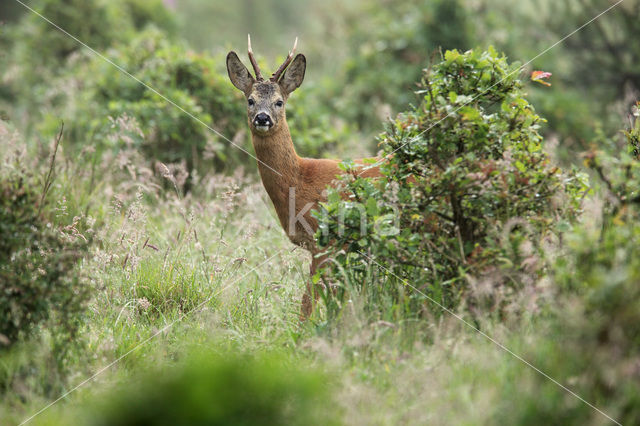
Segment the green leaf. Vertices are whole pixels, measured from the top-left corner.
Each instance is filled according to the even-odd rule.
[[[468,106],[463,106],[465,107],[460,108],[459,112],[463,119],[467,121],[471,121],[476,122],[481,120],[481,116],[479,111],[476,109],[472,107]]]
[[[457,50],[453,49],[455,50],[449,50],[445,52],[445,61],[447,65],[449,65],[460,58],[460,54]]]
[[[377,216],[378,214],[378,207],[376,198],[371,198],[367,199],[366,206],[366,211],[369,216]]]
[[[338,192],[334,190],[330,190],[329,194],[328,195],[327,200],[329,204],[335,204],[339,202],[340,202],[341,198],[339,193]]]

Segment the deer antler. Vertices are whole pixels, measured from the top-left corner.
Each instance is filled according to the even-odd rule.
[[[262,76],[258,65],[257,62],[254,57],[251,45],[251,41],[250,34],[248,34],[248,54],[249,58],[254,70],[257,82],[258,81],[262,81],[264,80]]]
[[[280,77],[282,73],[290,63],[292,61],[297,45],[298,38],[296,36],[292,50],[289,53],[287,57],[281,66],[274,72],[270,78],[271,81],[277,82]]]

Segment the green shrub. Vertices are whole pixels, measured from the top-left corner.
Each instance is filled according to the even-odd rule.
[[[102,51],[117,42],[125,42],[134,36],[136,32],[151,24],[170,32],[174,31],[176,24],[168,10],[164,7],[161,0],[117,0],[113,1],[97,0],[42,0],[28,5],[50,21],[95,50]],[[45,65],[53,70],[64,63],[71,55],[83,49],[82,45],[30,10],[25,12],[19,24],[9,30],[9,34],[15,45],[19,60],[32,66]]]
[[[341,188],[329,191],[328,201],[316,215],[319,220],[318,241],[351,276],[349,280],[369,301],[364,305],[374,311],[380,310],[379,301],[386,300],[393,308],[381,311],[393,318],[402,311],[417,312],[425,301],[424,297],[406,285],[404,279],[446,307],[455,306],[461,295],[489,283],[487,302],[498,308],[509,300],[497,295],[508,294],[530,282],[543,265],[542,244],[557,235],[558,227],[575,217],[584,184],[575,173],[565,174],[552,165],[542,146],[542,139],[538,132],[541,119],[524,97],[522,84],[517,78],[518,63],[510,66],[505,58],[491,49],[487,52],[469,51],[463,54],[455,50],[446,52],[442,61],[426,72],[419,92],[424,100],[414,109],[397,117],[381,137],[380,145],[389,159],[382,165],[383,179],[374,180],[347,175]],[[343,287],[335,292],[327,292],[328,304],[340,306],[346,294]],[[332,274],[338,280],[341,268],[331,263]],[[469,298],[471,308],[481,301]],[[345,201],[343,192],[353,195]]]
[[[115,7],[110,7],[108,2],[101,0],[67,0],[62,2],[54,0],[44,0],[30,6],[43,16],[83,42],[97,50],[102,50],[108,47],[116,40],[121,40],[128,35],[132,28],[127,16],[124,12]],[[13,38],[17,46],[17,53],[21,55],[20,60],[31,65],[46,65],[52,68],[47,62],[52,61],[59,67],[72,54],[84,48],[77,41],[60,31],[40,17],[29,11],[23,17],[20,23],[13,29],[16,33]]]
[[[118,150],[128,143],[130,148],[139,149],[150,159],[168,163],[186,161],[188,171],[211,162],[215,168],[233,167],[244,154],[205,126],[210,126],[238,144],[247,147],[246,116],[240,94],[234,91],[224,72],[224,58],[195,53],[179,42],[173,42],[171,35],[175,28],[173,19],[160,0],[120,0],[113,2],[94,0],[79,3],[73,0],[62,6],[57,2],[46,0],[34,8],[46,17],[191,114],[195,119],[102,59],[84,49],[82,45],[34,14],[27,13],[18,24],[8,29],[2,41],[11,51],[10,60],[1,66],[6,71],[2,94],[8,114],[26,133],[51,134],[62,118],[68,124],[67,143],[79,149],[90,144],[99,150],[111,149]],[[144,134],[125,140],[108,138],[113,120],[124,115],[135,118]]]
[[[39,126],[46,111],[55,116],[54,128],[63,114],[61,112],[65,105],[81,95],[88,75],[82,73],[82,69],[93,55],[77,41],[34,13],[23,8],[24,12],[19,21],[14,24],[3,26],[0,36],[0,45],[6,50],[0,62],[0,72],[3,76],[3,83],[0,92],[0,107],[6,108],[8,116],[20,127],[23,133],[29,136],[33,130],[42,130]],[[28,5],[38,13],[91,48],[101,53],[117,43],[127,43],[141,30],[149,26],[160,28],[169,36],[175,29],[175,23],[172,16],[163,5],[161,0],[41,0]],[[67,116],[65,121],[70,124],[76,117]]]
[[[640,229],[640,159],[638,148],[640,133],[640,120],[636,119],[634,128],[626,132],[627,146],[612,155],[601,149],[587,153],[587,163],[598,175],[601,186],[593,203],[593,217],[577,225],[566,238],[567,244],[564,255],[557,260],[553,269],[555,280],[560,286],[561,302],[554,309],[555,314],[551,336],[535,346],[525,358],[622,424],[638,424],[640,420],[640,370],[637,365],[640,354]],[[516,398],[504,394],[505,404],[509,405],[509,423],[531,425],[540,424],[552,419],[565,423],[580,424],[598,424],[606,422],[606,418],[578,399],[568,396],[566,391],[539,375],[534,375],[532,386],[524,386],[525,392],[519,392]]]
[[[564,287],[572,291],[586,292],[604,285],[614,287],[637,275],[637,265],[638,259],[634,254],[638,247],[636,241],[640,236],[640,229],[637,225],[640,212],[640,121],[636,117],[634,126],[624,132],[625,146],[609,141],[599,147],[594,147],[583,155],[586,166],[592,170],[600,182],[600,202],[591,201],[601,209],[596,212],[602,222],[599,226],[581,227],[578,236],[574,235],[571,241],[571,256],[559,260],[559,265],[562,272],[557,278]],[[580,239],[593,239],[587,243]]]
[[[43,195],[42,186],[35,177],[20,164],[5,164],[0,175],[0,339],[0,343],[11,345],[21,338],[29,337],[39,326],[47,324],[63,345],[74,338],[80,324],[80,315],[84,310],[88,295],[88,287],[76,270],[76,266],[87,250],[88,243],[82,238],[75,238],[51,222],[50,216],[54,214],[52,205]]]
[[[98,149],[119,149],[126,141],[107,138],[112,122],[109,117],[132,116],[139,123],[144,136],[129,140],[130,148],[140,149],[150,158],[164,162],[187,161],[189,171],[210,161],[205,155],[213,156],[213,163],[219,169],[235,163],[246,155],[208,129],[205,125],[212,127],[224,135],[234,139],[235,143],[246,147],[246,115],[241,98],[227,81],[226,75],[218,71],[224,59],[193,52],[181,44],[168,41],[164,33],[156,30],[148,30],[142,32],[128,44],[122,44],[109,51],[109,57],[138,79],[178,105],[196,118],[190,116],[138,82],[99,58],[94,58],[87,72],[87,92],[73,108],[75,117],[71,137],[74,142],[81,144],[93,143]]]
[[[180,424],[199,425],[324,425],[337,424],[338,412],[329,406],[329,395],[325,377],[313,371],[305,370],[282,360],[282,356],[256,354],[252,355],[230,352],[223,355],[212,353],[203,352],[190,356],[172,369],[155,370],[111,394],[100,410],[93,410],[88,424],[99,425],[176,425]]]

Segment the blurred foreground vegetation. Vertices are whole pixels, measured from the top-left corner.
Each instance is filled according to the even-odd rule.
[[[98,372],[97,377],[33,419],[33,424],[397,424],[603,424],[640,422],[640,308],[638,250],[640,246],[640,98],[639,1],[628,0],[541,56],[537,55],[614,3],[602,0],[503,3],[495,0],[326,1],[214,2],[195,0],[41,0],[27,3],[126,71],[128,76],[18,4],[0,10],[0,386],[2,424],[18,424]],[[322,225],[317,236],[333,259],[314,280],[325,289],[311,320],[298,321],[299,302],[307,277],[307,254],[289,244],[255,173],[255,161],[230,143],[251,151],[243,100],[228,82],[223,58],[230,48],[244,54],[247,32],[251,32],[261,66],[268,70],[284,57],[296,34],[309,63],[306,81],[288,104],[288,122],[301,155],[352,158],[380,152],[393,155],[380,180],[344,179],[340,185],[354,195],[346,201],[335,190],[317,213]],[[607,414],[602,414],[481,336],[481,330]],[[533,70],[551,71],[550,86],[529,79]],[[359,227],[364,216],[370,228]]]

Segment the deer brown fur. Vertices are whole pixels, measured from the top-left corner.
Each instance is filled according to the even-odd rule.
[[[258,161],[258,168],[264,187],[272,202],[281,224],[291,241],[311,252],[312,256],[310,271],[313,276],[323,259],[319,258],[314,236],[318,222],[311,216],[311,212],[320,202],[325,200],[325,189],[343,172],[339,167],[340,160],[302,158],[297,155],[286,120],[285,103],[289,96],[303,81],[306,68],[306,58],[300,53],[292,60],[297,42],[285,61],[268,81],[263,79],[252,51],[249,37],[249,57],[255,72],[255,79],[241,62],[235,52],[230,52],[227,56],[227,68],[231,82],[244,93],[247,99],[248,121],[252,136],[252,140]],[[317,294],[309,282],[302,304],[302,318],[308,317],[312,310],[313,300]],[[381,175],[377,166],[360,170],[360,176],[373,177]]]

